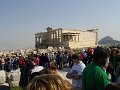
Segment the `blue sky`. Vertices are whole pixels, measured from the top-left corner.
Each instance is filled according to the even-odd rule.
[[[120,36],[119,30],[120,28],[120,24],[119,26],[120,20],[120,0],[0,0],[0,49],[7,49],[11,49],[34,46],[34,34],[38,32],[45,31],[48,26],[52,27],[53,29],[57,28],[61,28],[78,29],[83,30],[97,28],[99,29],[99,39],[103,38],[104,36],[108,36],[108,35],[114,38],[115,39],[120,40],[119,36]]]

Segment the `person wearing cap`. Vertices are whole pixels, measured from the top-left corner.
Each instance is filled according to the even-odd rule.
[[[43,66],[35,66],[31,71],[29,78],[29,82],[36,76],[37,76],[43,73],[44,71],[43,72],[44,68]]]
[[[106,49],[99,47],[100,48],[96,48],[94,51],[93,56],[93,62],[88,65],[83,71],[82,84],[82,90],[104,90],[105,86],[109,84],[109,80],[107,75],[105,71],[106,67],[107,67],[108,59],[108,54],[109,54]]]

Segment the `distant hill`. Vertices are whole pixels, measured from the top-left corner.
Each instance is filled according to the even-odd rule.
[[[120,41],[116,40],[115,40],[111,37],[109,36],[107,36],[103,38],[97,43],[102,44],[113,45],[119,43],[120,43]]]

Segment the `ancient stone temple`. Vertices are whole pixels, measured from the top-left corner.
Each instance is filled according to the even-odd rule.
[[[37,33],[35,35],[35,47],[38,48],[46,48],[50,46],[55,47],[63,47],[68,48],[66,47],[75,48],[90,47],[96,46],[98,43],[98,29],[95,29],[83,31],[79,30],[67,29],[60,28],[56,29],[51,29],[53,28],[49,27],[47,28],[47,32],[43,32]]]

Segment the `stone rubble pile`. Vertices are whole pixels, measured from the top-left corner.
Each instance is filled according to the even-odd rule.
[[[15,86],[19,86],[20,76],[20,70],[19,69],[12,72],[5,72],[4,70],[0,71],[0,84],[3,84],[8,83],[10,87]]]
[[[3,70],[1,70],[0,73],[0,84],[4,84],[6,81],[6,72]]]

